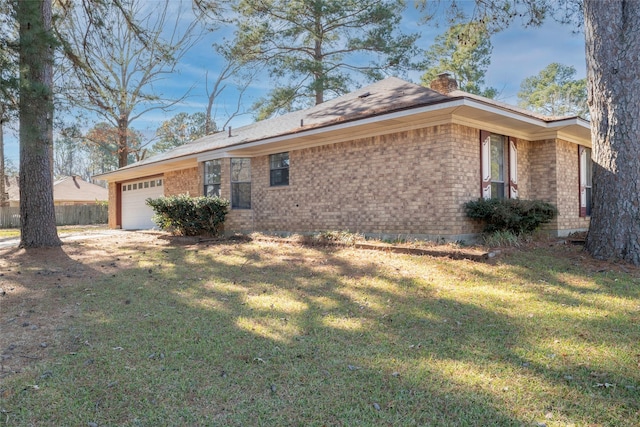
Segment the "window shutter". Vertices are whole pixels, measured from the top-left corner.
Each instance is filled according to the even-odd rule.
[[[491,198],[491,134],[486,131],[480,131],[481,143],[481,197],[486,199]]]
[[[510,138],[509,139],[509,198],[518,198],[518,194],[517,161],[517,156],[518,154],[516,141]]]
[[[587,181],[587,157],[586,159],[587,153],[583,146],[578,146],[579,160],[579,192],[580,196],[579,217],[586,217],[587,215],[586,185]]]

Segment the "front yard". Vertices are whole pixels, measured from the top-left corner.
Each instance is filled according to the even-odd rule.
[[[345,247],[306,246],[278,241],[231,241],[195,243],[158,234],[125,233],[68,243],[60,249],[23,251],[15,249],[0,249],[0,389],[0,425],[156,426],[201,425],[335,426],[422,425],[447,426],[636,426],[640,417],[640,271],[630,266],[592,262],[579,246],[551,243],[514,251],[487,262],[398,254]]]

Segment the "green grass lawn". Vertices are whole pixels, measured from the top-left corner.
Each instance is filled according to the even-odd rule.
[[[264,242],[187,245],[156,243],[122,246],[110,269],[104,260],[82,261],[82,268],[94,270],[92,278],[49,289],[69,306],[52,342],[50,356],[20,373],[0,378],[0,425],[15,426],[261,426],[638,426],[640,421],[640,280],[633,269],[591,267],[576,247],[535,248],[503,256],[492,264],[343,248],[301,246]]]

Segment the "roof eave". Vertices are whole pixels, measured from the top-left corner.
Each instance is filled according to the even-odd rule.
[[[590,123],[579,117],[572,117],[547,120],[477,99],[463,96],[456,96],[448,99],[421,105],[408,106],[391,111],[381,112],[363,117],[356,117],[325,123],[309,128],[296,128],[284,133],[263,138],[237,142],[223,147],[212,149],[203,149],[197,152],[136,166],[135,164],[115,171],[97,175],[93,178],[111,181],[122,181],[143,176],[149,176],[196,165],[200,162],[216,158],[239,156],[254,156],[273,151],[274,146],[290,149],[294,148],[299,149],[344,140],[346,136],[337,137],[333,140],[328,140],[324,135],[337,134],[347,129],[373,127],[380,122],[388,122],[389,126],[384,129],[386,134],[397,130],[392,124],[397,122],[398,128],[425,127],[423,122],[411,124],[408,118],[421,115],[428,116],[434,119],[428,123],[433,125],[443,122],[456,122],[455,117],[464,118],[474,111],[478,121],[468,118],[457,122],[473,124],[487,130],[500,132],[510,128],[503,123],[509,124],[511,129],[510,136],[536,140],[556,137],[590,146]],[[359,137],[357,132],[352,131],[346,135],[347,140]],[[481,121],[482,116],[494,118],[493,122],[489,120]],[[235,132],[241,132],[241,127]]]

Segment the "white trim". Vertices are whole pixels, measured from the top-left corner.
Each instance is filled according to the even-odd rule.
[[[453,109],[449,116],[449,121],[454,122],[458,108],[466,106],[523,122],[547,129],[563,127],[570,125],[579,125],[589,130],[589,125],[584,126],[584,121],[577,118],[572,118],[554,122],[545,122],[544,120],[532,117],[528,117],[522,113],[506,111],[502,108],[490,106],[484,103],[468,99],[462,98],[422,107],[409,109],[351,121],[335,125],[322,126],[312,129],[240,144],[221,148],[215,151],[228,152],[236,151],[241,148],[246,149],[269,144],[307,137],[329,132],[348,129],[359,126],[418,115],[424,113],[449,109]],[[476,128],[490,130],[487,126],[476,120]],[[530,140],[532,133],[522,132],[523,139]],[[494,133],[509,134],[511,128],[505,127],[502,131]],[[436,126],[430,121],[428,126]],[[353,139],[352,133],[348,139]],[[419,125],[418,127],[424,127],[424,125]],[[472,118],[469,122],[473,122]]]
[[[319,124],[318,127],[247,142],[242,142],[215,149],[186,154],[182,156],[143,164],[95,176],[99,179],[106,179],[110,181],[120,180],[150,173],[142,171],[149,169],[171,170],[168,165],[175,162],[183,162],[193,159],[200,162],[217,158],[236,157],[252,157],[269,153],[279,150],[290,150],[330,144],[374,135],[378,135],[419,128],[430,127],[446,123],[454,123],[470,125],[475,128],[528,140],[535,140],[557,138],[562,134],[562,139],[588,146],[591,140],[582,140],[579,136],[577,128],[575,136],[561,131],[568,126],[576,126],[589,130],[589,124],[580,118],[571,118],[550,122],[518,112],[510,111],[502,107],[493,106],[481,101],[461,97],[429,105],[401,110],[344,122]],[[518,130],[517,126],[499,125],[499,118],[515,121],[538,128],[539,132],[528,131],[524,129]],[[490,113],[495,120],[487,122],[467,117],[472,111]],[[343,132],[364,126],[360,132]],[[379,124],[384,126],[372,128],[365,127],[374,124]],[[243,128],[238,128],[234,132],[241,134]],[[278,143],[283,147],[269,147]],[[442,113],[434,116],[429,117],[432,113]],[[179,164],[176,169],[185,167]],[[473,110],[465,112],[469,107]],[[427,115],[422,119],[419,115]],[[316,138],[321,135],[327,137]]]
[[[580,210],[580,217],[587,217],[587,197],[586,193],[587,175],[587,164],[588,160],[587,155],[587,151],[584,146],[579,146],[579,188]]]
[[[516,142],[511,138],[509,138],[509,178],[508,176],[509,184],[509,197],[513,199],[518,198],[518,169],[517,165],[518,159],[518,152]]]
[[[487,133],[488,136],[481,143],[481,157],[482,165],[481,163],[482,175],[482,197],[485,199],[490,199],[492,195],[491,190],[491,133]]]

